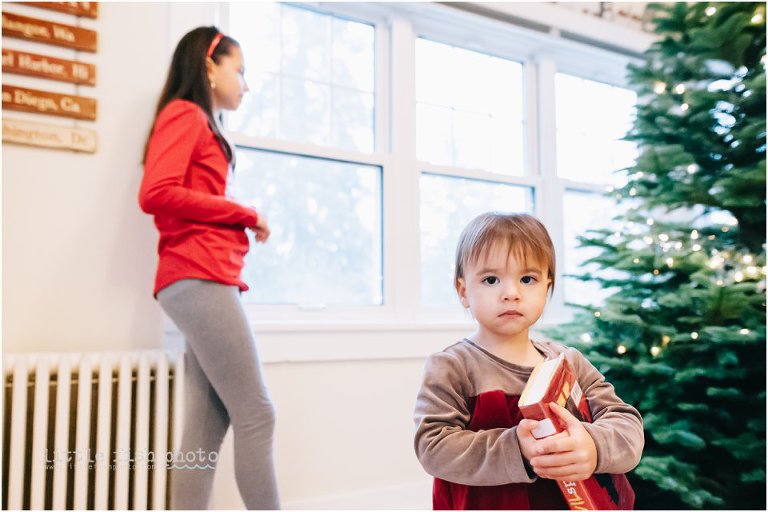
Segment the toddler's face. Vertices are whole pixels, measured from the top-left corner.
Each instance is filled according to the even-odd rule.
[[[475,262],[469,262],[465,267],[464,275],[456,285],[462,304],[470,309],[480,328],[497,337],[506,338],[521,335],[528,336],[527,332],[530,326],[536,322],[543,312],[550,282],[546,266],[534,261],[521,261],[504,247],[494,247]]]

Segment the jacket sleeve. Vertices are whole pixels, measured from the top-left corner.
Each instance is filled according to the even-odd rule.
[[[516,433],[516,428],[497,428],[475,432],[466,429],[471,417],[467,403],[467,377],[460,361],[451,354],[443,352],[430,356],[425,365],[422,384],[417,399],[415,411],[416,432],[415,437],[415,448],[418,459],[427,473],[447,481],[468,485],[482,486],[499,485],[516,482],[530,483],[536,479],[535,473],[531,479],[525,468]]]
[[[169,104],[158,116],[150,138],[139,195],[139,203],[144,212],[155,215],[160,214],[195,222],[253,227],[257,224],[258,216],[253,208],[246,207],[225,197],[184,187],[185,177],[199,140],[207,129],[207,125],[198,107],[191,102],[177,101]]]
[[[608,473],[617,474],[629,472],[639,463],[644,445],[643,423],[639,411],[618,397],[612,384],[606,382],[605,378],[577,349],[569,348],[569,359],[574,366],[580,384],[587,399],[593,419],[593,423],[583,423],[586,429],[594,440],[597,450],[597,465],[595,473]]]

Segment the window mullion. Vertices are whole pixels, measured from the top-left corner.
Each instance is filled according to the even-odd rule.
[[[563,223],[563,209],[564,187],[557,175],[557,153],[556,149],[557,135],[555,101],[555,75],[557,71],[555,61],[543,55],[537,59],[531,71],[535,73],[535,124],[537,128],[535,135],[537,144],[535,149],[541,183],[536,192],[536,214],[547,226],[558,256],[562,258],[565,252],[565,245]],[[550,314],[555,314],[564,307],[563,268],[562,259],[556,271],[556,286],[549,305]]]
[[[391,292],[385,296],[391,298],[397,319],[402,321],[413,320],[420,303],[420,258],[419,185],[420,171],[416,158],[415,59],[415,35],[411,23],[403,17],[394,17],[390,22],[390,39],[388,61],[390,76],[389,138],[392,157],[391,164],[385,168],[384,189],[384,208],[385,250],[390,252],[391,257],[384,260],[390,263],[385,269],[386,280]]]

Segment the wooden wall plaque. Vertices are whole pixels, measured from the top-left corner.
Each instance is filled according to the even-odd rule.
[[[79,119],[96,120],[97,103],[95,99],[81,96],[62,94],[2,84],[2,109],[53,115]]]
[[[5,36],[23,39],[91,52],[97,52],[97,32],[95,31],[55,22],[28,17],[10,13],[2,12],[2,35]]]
[[[92,64],[47,56],[4,48],[2,48],[2,71],[4,72],[37,77],[65,82],[94,86],[96,82],[96,66]]]
[[[81,152],[95,153],[97,145],[97,136],[95,131],[85,129],[52,125],[41,123],[3,118],[2,123],[2,138],[3,142],[58,149],[68,149]]]
[[[78,16],[96,19],[98,15],[98,2],[24,2],[25,5],[61,12]]]

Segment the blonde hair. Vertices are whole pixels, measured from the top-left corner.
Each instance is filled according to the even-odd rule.
[[[555,250],[550,237],[544,225],[536,218],[528,214],[488,212],[480,215],[471,221],[462,232],[457,246],[454,285],[457,285],[460,278],[464,278],[465,267],[476,262],[498,244],[504,244],[509,254],[514,256],[520,261],[526,263],[531,260],[546,266],[549,280],[549,293],[553,293],[555,282]]]

